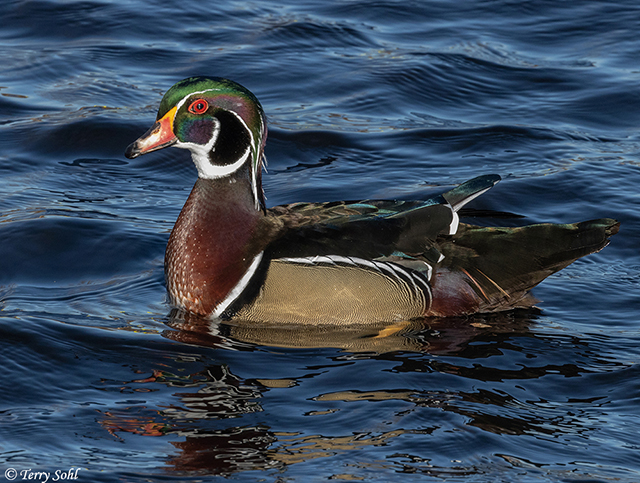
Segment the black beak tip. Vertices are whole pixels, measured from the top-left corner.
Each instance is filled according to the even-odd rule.
[[[133,159],[137,157],[141,154],[136,142],[131,143],[126,149],[124,154],[126,158],[131,159]]]

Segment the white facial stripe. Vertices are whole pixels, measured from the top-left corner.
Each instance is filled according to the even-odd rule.
[[[190,149],[192,154],[192,159],[197,168],[199,177],[205,179],[216,179],[228,176],[239,169],[246,162],[250,155],[251,151],[249,147],[245,150],[245,152],[238,160],[231,164],[227,165],[215,165],[211,163],[209,156],[210,149],[207,147],[210,143],[206,145],[199,145],[191,143],[182,143],[178,142],[174,146],[182,148]],[[214,142],[216,141],[212,138]]]
[[[194,95],[201,94],[208,92],[218,91],[221,90],[212,88],[208,89],[202,91],[194,92],[187,95],[176,104],[177,110],[178,112],[182,106],[186,102],[188,98]],[[255,142],[253,134],[244,121],[236,112],[232,111],[227,111],[234,115],[242,124],[245,128],[249,134],[251,139],[251,145],[254,146]],[[262,119],[260,119],[261,125],[262,130]]]
[[[208,155],[210,151],[215,150],[215,144],[219,136],[220,130],[220,123],[214,118],[216,124],[210,140],[206,145],[200,145],[193,143],[184,143],[179,141],[174,145],[177,147],[190,150],[200,178],[209,179],[216,179],[228,176],[237,170],[250,158],[252,162],[251,176],[253,197],[254,197],[256,208],[259,207],[258,189],[257,180],[259,159],[257,159],[260,155],[258,146],[252,132],[239,114],[229,110],[241,123],[249,134],[250,138],[250,145],[240,158],[235,162],[231,164],[222,166],[214,165],[210,162]],[[176,105],[178,111],[193,96],[210,92],[220,91],[221,89],[211,88],[204,90],[190,93],[181,99]],[[260,133],[263,129],[262,119],[260,116]]]
[[[212,314],[215,317],[220,317],[224,312],[241,294],[247,286],[255,273],[263,257],[263,251],[256,256],[247,270],[240,280],[221,303],[216,307]]]
[[[214,126],[209,141],[205,145],[201,145],[196,143],[185,142],[177,141],[176,146],[184,149],[188,149],[193,151],[198,150],[206,150],[207,153],[212,149],[218,138],[220,131],[220,122],[214,117]]]
[[[210,163],[208,154],[213,148],[219,136],[220,130],[220,124],[218,120],[214,118],[214,126],[209,141],[204,145],[194,143],[177,141],[174,146],[183,149],[187,149],[191,151],[193,160],[198,171],[199,177],[208,178],[220,177],[209,173],[207,169],[215,167]]]
[[[212,89],[207,89],[202,91],[194,92],[191,93],[182,98],[176,105],[177,109],[178,112],[182,106],[186,101],[191,96],[199,94],[203,94],[207,92],[219,91],[221,89],[210,88]]]
[[[250,156],[251,152],[251,146],[248,147],[240,158],[232,164],[226,165],[215,165],[210,162],[209,155],[210,151],[215,151],[215,143],[217,142],[220,132],[220,122],[214,118],[214,127],[210,139],[204,146],[196,143],[178,141],[174,146],[180,148],[190,150],[200,178],[209,179],[216,179],[230,175],[242,166]],[[251,138],[253,144],[253,135],[239,115],[231,111],[227,111],[235,115],[242,123],[249,133]],[[255,173],[253,176],[254,195],[256,195],[257,188],[255,185]]]
[[[236,116],[236,117],[241,123],[249,134],[250,138],[250,144],[242,159],[246,159],[249,155],[253,154],[252,159],[251,173],[252,189],[256,209],[260,208],[259,207],[257,177],[259,166],[258,167],[259,161],[258,157],[260,157],[259,148],[256,144],[253,132],[249,128],[241,117],[236,113],[232,111],[228,111]],[[261,126],[260,127],[260,133],[262,130],[262,118],[260,117]],[[243,164],[241,163],[236,170]]]

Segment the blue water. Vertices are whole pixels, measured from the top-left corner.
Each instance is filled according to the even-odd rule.
[[[409,1],[144,1],[5,0],[0,11],[0,472],[20,482],[37,472],[76,471],[78,482],[219,481],[313,482],[326,480],[469,482],[640,482],[640,195],[640,7],[637,2]],[[170,313],[163,281],[163,256],[168,235],[197,175],[186,151],[166,150],[129,161],[123,149],[151,125],[161,96],[174,82],[191,75],[225,76],[244,84],[261,99],[270,123],[264,183],[269,205],[292,202],[366,198],[419,198],[481,174],[499,173],[504,181],[473,203],[474,208],[516,212],[525,218],[502,223],[572,222],[608,216],[621,220],[621,229],[606,249],[574,264],[534,289],[539,308],[487,316],[416,323],[391,333],[380,328],[326,331],[219,326],[216,335]]]

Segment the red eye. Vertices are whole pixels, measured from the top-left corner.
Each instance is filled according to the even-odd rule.
[[[205,113],[207,110],[209,106],[207,102],[203,99],[198,99],[194,101],[193,101],[189,107],[188,109],[191,113],[199,115]]]

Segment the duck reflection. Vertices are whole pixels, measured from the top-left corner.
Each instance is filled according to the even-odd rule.
[[[136,405],[103,412],[99,424],[117,439],[125,439],[127,434],[159,437],[176,436],[170,442],[179,452],[168,455],[166,463],[170,471],[228,475],[244,470],[269,469],[278,463],[267,454],[267,449],[279,439],[267,426],[236,425],[220,428],[222,421],[240,418],[245,415],[264,411],[259,402],[265,387],[258,382],[245,381],[231,373],[227,365],[212,365],[198,373],[176,377],[173,371],[156,370],[151,377],[129,381],[127,386],[159,384],[175,388],[171,403],[157,408]]]
[[[329,427],[324,435],[305,428],[298,431],[282,431],[282,407],[276,409],[270,392],[287,390],[307,383],[310,373],[296,378],[250,379],[237,376],[226,363],[205,366],[199,372],[177,377],[181,369],[155,369],[150,377],[129,382],[143,386],[159,384],[175,388],[170,401],[155,408],[136,406],[102,413],[101,425],[114,436],[124,438],[127,433],[168,438],[173,448],[166,460],[167,469],[173,472],[229,476],[247,470],[283,470],[294,464],[353,451],[406,444],[405,438],[420,437],[442,429],[436,422],[400,428],[396,425],[370,430],[370,417],[362,429]],[[490,368],[464,361],[486,359],[512,348],[513,337],[540,337],[530,334],[529,326],[539,313],[534,310],[455,319],[418,320],[382,326],[346,327],[269,327],[246,324],[216,323],[181,312],[175,312],[168,323],[171,328],[163,333],[166,338],[196,346],[237,351],[265,351],[260,347],[303,348],[337,347],[346,354],[327,361],[329,368],[343,357],[350,361],[383,360],[393,365],[393,372],[436,373],[477,381],[541,378],[547,374],[576,375],[580,368],[549,365],[525,368]],[[349,388],[349,380],[342,384],[328,384],[323,389],[335,389],[301,399],[299,403],[318,402],[317,409],[301,415],[325,417],[335,412],[347,411],[351,404],[397,401],[399,410],[393,410],[398,418],[431,408],[463,416],[465,424],[493,434],[508,435],[538,434],[562,431],[545,421],[530,417],[530,412],[513,410],[523,403],[502,390],[471,389],[455,391],[440,384],[427,389],[406,388],[356,390]],[[452,475],[452,467],[438,468],[419,454],[391,452],[386,456],[385,465],[397,471]],[[474,467],[458,467],[462,475],[476,472]],[[294,399],[285,411],[298,406]]]
[[[505,333],[509,334],[526,332],[532,319],[538,315],[540,310],[533,308],[509,312],[479,315],[471,317],[427,318],[392,323],[318,326],[303,324],[268,325],[236,320],[232,322],[220,322],[202,318],[193,314],[177,310],[172,311],[168,325],[175,330],[163,332],[163,336],[176,341],[208,347],[232,347],[238,350],[250,350],[257,346],[279,347],[293,349],[334,348],[353,353],[368,353],[381,354],[400,351],[439,354],[453,354],[466,349],[470,341],[483,335]]]

